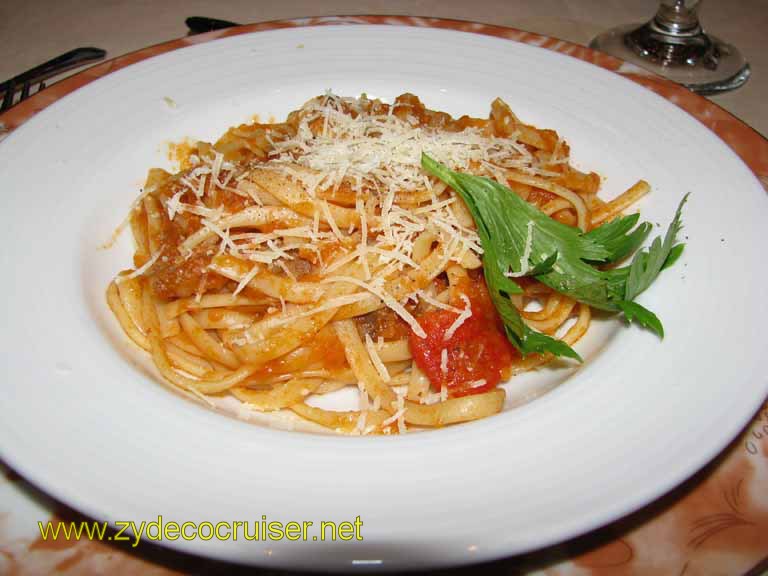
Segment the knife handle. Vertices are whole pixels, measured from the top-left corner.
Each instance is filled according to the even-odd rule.
[[[186,18],[185,22],[190,31],[190,35],[203,33],[215,30],[239,26],[239,24],[229,21],[211,18],[194,16]]]

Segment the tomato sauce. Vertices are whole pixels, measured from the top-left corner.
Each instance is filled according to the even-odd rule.
[[[349,367],[346,358],[344,347],[331,329],[324,328],[312,337],[310,346],[302,349],[301,353],[295,354],[289,354],[270,361],[263,365],[251,378],[256,381],[279,375],[300,371],[311,368],[322,368],[333,374]]]
[[[463,309],[465,304],[458,294],[466,294],[471,304],[472,316],[465,320],[447,341],[444,336],[458,316],[455,312],[444,310],[432,310],[418,316],[417,319],[427,335],[425,339],[410,331],[409,340],[414,362],[428,377],[434,391],[439,391],[444,384],[451,398],[489,391],[497,385],[509,368],[512,361],[518,354],[506,337],[502,323],[489,296],[484,282],[481,278],[464,284],[456,289],[457,297],[453,299],[452,305]],[[446,350],[447,362],[443,363],[443,350]],[[484,384],[476,385],[481,380],[485,380]]]

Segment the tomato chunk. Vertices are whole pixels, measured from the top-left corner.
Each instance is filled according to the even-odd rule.
[[[491,301],[483,280],[479,279],[456,288],[457,294],[464,294],[469,300],[473,314],[463,322],[446,341],[445,334],[457,319],[458,314],[447,310],[432,310],[416,317],[426,334],[426,338],[420,338],[411,330],[409,340],[414,362],[428,377],[434,391],[439,391],[445,384],[451,397],[456,397],[485,392],[495,387],[518,354],[506,337],[502,323]],[[463,309],[467,303],[461,298],[453,298],[452,305]]]

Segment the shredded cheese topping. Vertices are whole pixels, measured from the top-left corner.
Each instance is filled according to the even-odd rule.
[[[440,369],[443,375],[448,373],[448,351],[445,347],[441,351],[441,356]]]
[[[323,282],[345,282],[353,284],[370,292],[379,298],[411,327],[416,335],[421,338],[426,338],[426,333],[419,323],[407,309],[383,289],[383,278],[378,278],[371,282],[366,282],[350,276],[333,276],[323,280]]]
[[[144,264],[127,275],[118,277],[118,280],[131,279],[135,278],[142,275],[151,268],[160,257],[162,255],[162,251],[158,251]]]
[[[384,382],[390,382],[391,378],[389,373],[385,365],[378,354],[377,348],[370,335],[366,333],[365,336],[365,345],[371,360],[374,367],[381,377]]]
[[[389,114],[368,114],[358,99],[341,97],[328,93],[324,98],[312,100],[303,107],[303,115],[296,137],[275,143],[274,162],[298,165],[322,172],[322,179],[304,180],[310,192],[324,188],[337,188],[344,180],[351,181],[356,188],[383,189],[387,191],[416,191],[424,188],[423,174],[419,168],[422,151],[455,170],[469,170],[472,166],[484,163],[501,168],[513,168],[533,174],[540,174],[546,171],[537,166],[537,161],[515,138],[499,138],[486,135],[480,129],[468,128],[460,132],[452,132],[415,126],[415,118],[402,119],[392,113],[392,106]],[[318,118],[323,120],[322,132],[318,134],[310,127]]]
[[[460,296],[465,305],[465,307],[460,313],[456,319],[446,331],[444,335],[444,341],[450,340],[461,325],[472,316],[471,302],[467,296],[463,292]]]
[[[238,284],[235,290],[232,294],[233,297],[238,295],[252,279],[256,276],[260,269],[258,265],[254,264],[251,269],[242,279]]]

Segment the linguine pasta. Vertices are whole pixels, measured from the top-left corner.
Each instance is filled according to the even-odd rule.
[[[610,203],[598,199],[599,175],[578,171],[569,164],[569,146],[554,132],[524,124],[501,99],[493,101],[488,119],[452,116],[427,109],[413,94],[403,94],[391,105],[362,96],[356,99],[327,94],[310,100],[281,123],[253,123],[231,128],[214,144],[199,142],[181,154],[181,169],[174,174],[153,168],[129,218],[135,243],[134,268],[119,273],[107,290],[108,303],[127,335],[150,354],[161,375],[171,384],[200,395],[231,395],[258,411],[292,410],[298,416],[339,432],[356,434],[405,432],[409,428],[434,427],[482,418],[502,410],[505,394],[500,382],[552,360],[549,354],[520,355],[507,340],[491,302],[482,275],[483,251],[472,216],[455,191],[422,170],[420,160],[423,151],[452,169],[493,178],[555,220],[585,231],[611,219],[649,190],[642,181]],[[522,274],[514,279],[525,291],[510,298],[529,327],[573,344],[589,329],[590,308]],[[359,409],[352,411],[331,411],[313,406],[310,398],[346,387],[358,389]]]

